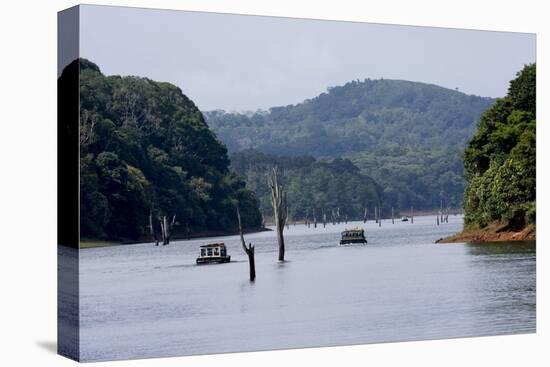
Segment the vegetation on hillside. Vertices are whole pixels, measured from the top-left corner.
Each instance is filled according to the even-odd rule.
[[[536,217],[535,199],[536,195],[536,63],[525,66],[510,83],[507,96],[497,100],[495,104],[482,115],[476,132],[464,152],[465,175],[468,183],[464,199],[466,225],[472,227],[484,227],[493,221],[506,221],[511,227],[520,228],[528,224],[534,224]]]
[[[492,105],[493,99],[466,95],[460,92],[422,83],[396,80],[368,80],[354,81],[338,87],[331,88],[325,93],[299,104],[273,108],[248,115],[221,111],[212,111],[205,114],[208,123],[232,153],[252,148],[268,154],[291,156],[311,156],[324,159],[348,158],[365,174],[371,177],[383,187],[386,204],[404,209],[412,206],[421,209],[431,209],[439,206],[442,198],[445,206],[460,207],[464,189],[463,166],[461,155],[467,140],[475,131],[475,126],[482,112]]]
[[[137,77],[104,76],[96,64],[82,59],[80,63],[80,140],[81,238],[120,240],[136,240],[146,234],[150,211],[156,224],[160,215],[176,216],[175,232],[215,230],[233,230],[238,227],[235,215],[235,200],[239,201],[243,227],[261,227],[261,218],[256,197],[239,177],[229,171],[229,161],[226,148],[209,129],[196,105],[174,85]]]
[[[364,209],[367,204],[370,208],[372,218],[375,205],[383,205],[382,189],[376,184],[374,180],[360,173],[359,169],[348,160],[339,158],[331,161],[319,161],[312,157],[290,157],[269,155],[255,150],[242,151],[231,155],[231,168],[246,179],[248,187],[256,192],[262,213],[266,217],[272,217],[273,213],[270,196],[270,190],[266,183],[273,167],[278,167],[279,177],[288,197],[289,209],[289,221],[302,220],[308,217],[311,222],[315,210],[317,220],[321,223],[323,211],[327,216],[329,222],[334,211],[335,216],[339,208],[340,218],[359,219],[363,217]],[[386,210],[386,216],[391,214]]]

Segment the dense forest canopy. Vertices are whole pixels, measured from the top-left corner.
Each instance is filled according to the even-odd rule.
[[[492,105],[493,99],[473,96],[433,85],[399,80],[368,80],[354,81],[338,87],[331,88],[325,93],[299,104],[273,108],[251,114],[227,113],[223,111],[213,111],[204,113],[209,125],[232,152],[254,149],[269,154],[289,156],[301,156],[308,155],[320,159],[348,158],[365,174],[371,177],[383,187],[385,204],[404,209],[412,205],[420,209],[431,209],[439,206],[442,198],[445,206],[460,207],[464,189],[463,166],[461,155],[466,142],[475,131],[475,126],[482,112]]]
[[[288,194],[290,220],[316,217],[320,223],[324,212],[329,219],[338,210],[342,218],[361,219],[366,206],[373,213],[374,206],[381,206],[386,217],[392,207],[398,210],[437,208],[442,200],[445,207],[459,207],[464,197],[467,225],[483,226],[494,220],[507,220],[516,226],[535,221],[535,65],[528,65],[510,84],[508,95],[496,101],[426,84],[395,80],[374,80],[354,81],[299,104],[246,114],[212,111],[205,114],[212,131],[195,105],[177,86],[138,77],[105,76],[93,62],[80,58],[80,102],[81,237],[90,239],[137,240],[146,235],[149,217],[177,216],[175,233],[236,229],[235,205],[238,201],[244,227],[259,228],[263,218],[272,215],[267,177],[272,167],[278,167],[283,185]]]
[[[98,66],[87,60],[80,59],[80,103],[81,237],[86,238],[123,240],[137,240],[145,234],[151,210],[155,219],[162,215],[171,216],[176,215],[176,231],[230,230],[236,228],[235,199],[239,202],[244,227],[261,227],[261,217],[254,192],[246,189],[244,181],[229,171],[229,161],[226,148],[209,129],[196,105],[174,85],[137,77],[104,76]]]
[[[495,104],[482,115],[475,134],[468,143],[464,153],[465,174],[468,183],[464,199],[466,225],[483,227],[493,221],[506,221],[513,227],[523,227],[526,223],[534,224],[536,217],[535,203],[536,195],[536,63],[525,67],[510,84],[507,96],[497,100]]]
[[[289,220],[313,219],[314,211],[318,221],[321,222],[323,213],[327,214],[327,221],[331,219],[332,214],[340,213],[340,218],[358,219],[362,218],[365,206],[369,206],[371,211],[370,216],[374,215],[374,207],[383,204],[382,189],[374,180],[360,173],[359,169],[348,160],[339,158],[329,161],[319,161],[312,157],[305,156],[299,157],[290,157],[269,155],[255,150],[249,150],[231,154],[231,169],[246,178],[248,187],[256,192],[259,200],[262,214],[267,217],[271,217],[273,213],[270,201],[270,190],[266,183],[272,168],[277,167],[284,188],[287,192],[289,205]],[[385,216],[390,215],[390,211],[386,211]]]

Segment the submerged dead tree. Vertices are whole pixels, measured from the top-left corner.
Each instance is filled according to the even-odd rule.
[[[313,208],[313,214],[314,228],[317,228],[317,220],[315,208]]]
[[[163,242],[163,245],[168,245],[170,242],[171,231],[175,223],[176,216],[175,214],[172,218],[171,222],[168,222],[167,216],[164,216],[158,220],[160,220],[160,225]]]
[[[150,211],[149,220],[149,224],[148,226],[150,230],[151,235],[154,241],[156,246],[160,245],[159,244],[159,242],[156,231],[155,230],[153,222],[153,217],[152,210]]]
[[[243,249],[247,255],[249,260],[249,267],[250,281],[254,281],[256,276],[255,270],[255,266],[254,247],[250,242],[248,246],[247,246],[244,239],[243,231],[242,227],[240,213],[238,205],[237,208],[237,212],[236,210],[239,230],[241,242]]]
[[[274,218],[276,225],[277,238],[279,249],[278,261],[284,261],[285,247],[283,233],[284,227],[288,214],[287,195],[278,179],[277,168],[273,168],[272,174],[269,179],[269,185],[271,189],[271,200],[274,212]]]

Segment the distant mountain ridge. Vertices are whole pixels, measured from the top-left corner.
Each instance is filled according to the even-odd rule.
[[[493,98],[475,96],[431,84],[399,80],[377,80],[365,79],[330,88],[319,96],[294,105],[276,107],[250,115],[212,111],[204,113],[207,122],[231,152],[253,149],[270,154],[293,156],[310,155],[321,159],[348,158],[364,172],[376,180],[384,189],[384,201],[405,209],[411,205],[425,209],[438,207],[442,199],[445,206],[460,206],[464,188],[463,169],[461,154],[468,139],[473,135],[481,113],[495,103]]]

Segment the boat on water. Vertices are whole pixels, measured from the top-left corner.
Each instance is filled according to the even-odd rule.
[[[405,216],[404,215],[401,219],[402,222],[406,222],[409,221],[409,218]]]
[[[230,262],[231,258],[232,257],[227,255],[227,251],[224,243],[211,243],[209,244],[200,246],[200,254],[196,261],[197,264],[224,263]]]
[[[341,233],[341,236],[340,245],[355,244],[366,244],[367,242],[366,237],[365,239],[364,229],[358,228],[354,228],[356,229],[347,230],[347,229]]]

